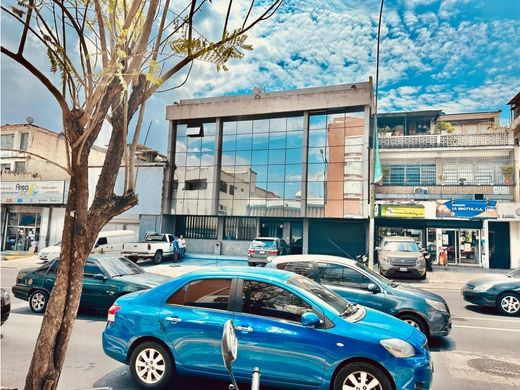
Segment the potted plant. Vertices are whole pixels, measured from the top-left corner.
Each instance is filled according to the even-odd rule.
[[[442,134],[451,134],[455,129],[453,125],[449,122],[445,121],[438,121],[436,125],[436,129]]]
[[[506,166],[502,166],[501,169],[504,179],[504,184],[507,185],[512,185],[513,183],[513,178],[515,171],[515,169],[513,165],[504,165]]]

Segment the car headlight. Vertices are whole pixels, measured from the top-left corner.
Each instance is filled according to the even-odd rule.
[[[474,291],[479,291],[481,292],[486,291],[493,287],[494,283],[482,283],[484,284],[477,285],[473,290]]]
[[[9,291],[5,291],[3,292],[4,304],[6,305],[10,304],[10,296],[8,292]]]
[[[414,348],[410,344],[405,341],[400,339],[393,338],[391,339],[385,339],[380,341],[380,344],[389,352],[395,357],[400,358],[406,358],[414,356],[415,352]]]
[[[428,299],[426,299],[426,303],[430,306],[436,310],[444,312],[448,312],[446,304],[442,302]]]
[[[419,265],[424,261],[424,257],[421,253],[416,259],[417,266],[418,265]]]

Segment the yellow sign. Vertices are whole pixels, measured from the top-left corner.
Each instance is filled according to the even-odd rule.
[[[379,217],[398,218],[417,218],[415,219],[425,218],[425,209],[423,205],[399,205],[385,204],[379,206]]]

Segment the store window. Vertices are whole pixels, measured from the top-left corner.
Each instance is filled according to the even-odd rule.
[[[7,227],[3,245],[5,250],[23,251],[38,250],[40,237],[40,233],[41,215],[34,213],[9,212],[7,220]]]

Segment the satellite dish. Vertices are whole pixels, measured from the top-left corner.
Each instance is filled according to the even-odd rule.
[[[33,124],[34,120],[31,116],[29,116],[26,118],[26,122],[29,124]]]

